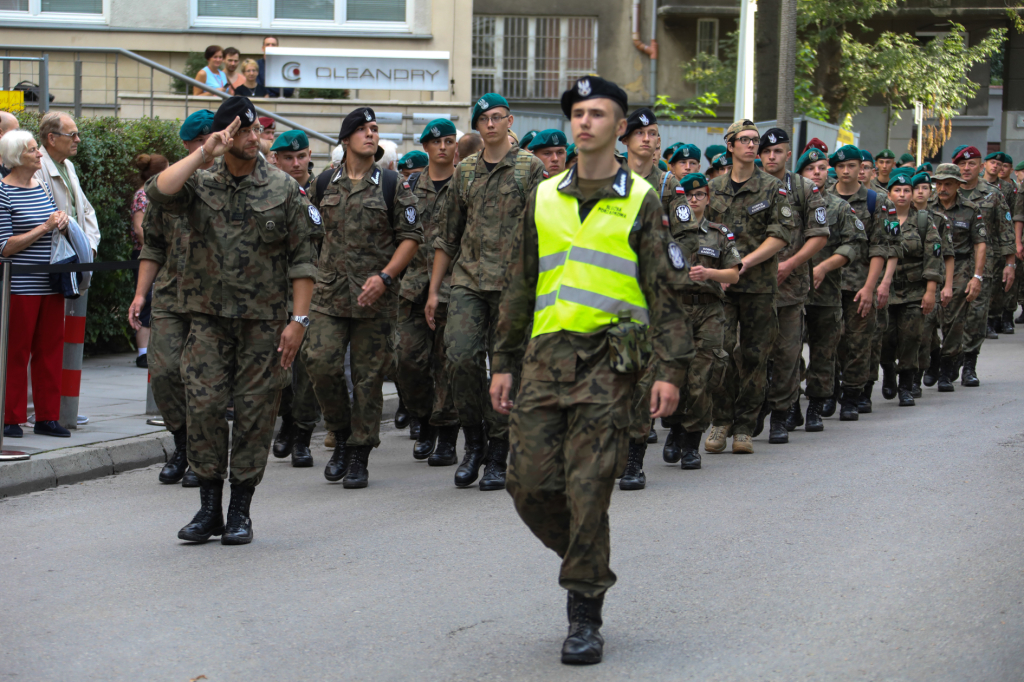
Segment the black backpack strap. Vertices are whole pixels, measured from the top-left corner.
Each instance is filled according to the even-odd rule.
[[[391,170],[384,170],[381,185],[382,190],[387,208],[389,222],[392,218],[399,179],[399,172]]]
[[[410,189],[415,190],[416,187],[421,176],[422,172],[417,172],[410,175],[407,179]]]
[[[316,188],[316,197],[319,209],[319,202],[322,201],[323,196],[332,176],[336,169],[330,168],[330,167],[325,170],[317,177],[315,186]]]
[[[877,195],[877,191],[868,188],[867,195],[867,204],[869,216],[873,216],[876,207]]]

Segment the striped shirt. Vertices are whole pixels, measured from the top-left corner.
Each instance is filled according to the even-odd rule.
[[[24,234],[46,222],[56,209],[44,187],[40,185],[34,188],[28,189],[13,186],[0,182],[0,253],[6,246],[10,237]],[[19,265],[50,264],[53,231],[49,232],[25,249],[10,257],[11,262]],[[38,274],[16,274],[12,276],[12,293],[22,295],[46,295],[55,294],[50,285],[48,273]]]

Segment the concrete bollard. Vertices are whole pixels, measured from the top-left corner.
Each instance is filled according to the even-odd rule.
[[[68,429],[78,429],[78,414],[85,332],[88,291],[86,290],[79,298],[66,300],[64,344],[64,352],[62,368],[60,412],[60,424]]]

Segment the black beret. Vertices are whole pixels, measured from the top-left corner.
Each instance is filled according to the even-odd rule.
[[[786,131],[780,128],[775,127],[768,130],[761,136],[758,153],[771,146],[778,144],[791,142],[790,137]]]
[[[257,112],[249,100],[243,96],[233,96],[223,101],[214,116],[213,121],[213,132],[218,132],[227,129],[237,116],[242,128],[251,126],[257,122]]]
[[[572,107],[577,102],[598,98],[611,99],[621,107],[623,114],[628,110],[628,97],[624,90],[614,83],[597,76],[583,76],[576,81],[574,85],[563,93],[561,97],[561,108],[565,116],[570,119]]]
[[[645,107],[634,111],[627,118],[627,127],[625,133],[618,139],[623,140],[637,130],[646,126],[657,124],[657,117],[650,108]]]
[[[376,121],[375,113],[371,107],[359,107],[348,114],[343,121],[339,134],[338,143],[340,144],[361,126],[367,123]],[[375,156],[375,160],[380,160],[384,153],[382,148],[378,146]]]

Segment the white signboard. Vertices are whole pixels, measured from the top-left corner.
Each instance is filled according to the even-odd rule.
[[[444,91],[449,89],[449,52],[435,51],[403,51],[297,48],[268,48],[266,52],[266,85],[270,87],[341,89]]]

